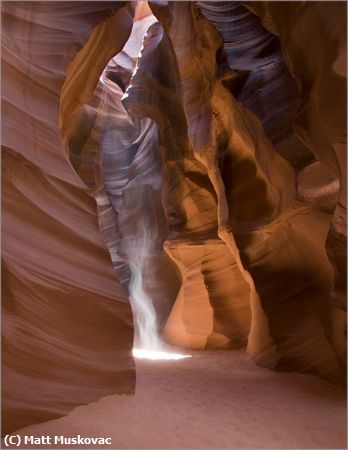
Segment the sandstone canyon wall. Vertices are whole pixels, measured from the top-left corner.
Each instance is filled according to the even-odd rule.
[[[343,383],[345,364],[345,263],[346,259],[345,184],[345,64],[342,59],[345,36],[345,5],[338,2],[281,2],[160,2],[139,3],[133,24],[135,4],[124,2],[3,2],[3,190],[3,405],[4,431],[67,413],[75,405],[89,402],[109,393],[133,391],[135,374],[131,353],[134,323],[137,330],[144,302],[150,299],[158,321],[152,325],[168,343],[196,350],[245,348],[255,362],[272,369],[309,372],[336,383]],[[136,295],[138,282],[141,300]]]
[[[224,43],[215,28],[202,15],[198,7],[192,3],[164,2],[150,4],[164,30],[157,24],[152,27],[146,40],[138,68],[132,78],[124,102],[130,114],[139,117],[150,117],[158,123],[165,170],[165,185],[163,201],[170,229],[165,248],[181,268],[183,284],[173,311],[185,321],[185,308],[190,311],[191,318],[185,323],[196,321],[197,317],[190,305],[205,293],[214,309],[214,297],[219,298],[219,305],[226,310],[234,307],[234,299],[241,299],[242,294],[226,290],[221,296],[221,286],[236,286],[231,275],[224,279],[222,258],[213,258],[217,265],[206,268],[202,263],[202,255],[185,260],[184,248],[213,242],[217,245],[225,245],[251,292],[250,303],[252,318],[248,349],[253,358],[260,363],[281,370],[305,370],[335,381],[342,379],[342,372],[329,339],[331,306],[328,300],[332,281],[331,266],[321,243],[326,234],[325,221],[320,211],[296,199],[295,171],[278,154],[265,134],[258,118],[233,97],[223,81],[234,76],[233,71],[219,73],[217,54]],[[218,320],[213,320],[213,329],[210,337],[216,346],[235,346],[231,334],[240,337],[240,329],[232,327],[230,318],[223,332]],[[176,320],[170,317],[166,333],[172,341],[179,338],[173,330]],[[205,288],[198,293],[192,291],[195,283],[197,291],[202,282],[198,279],[208,272],[211,277],[205,277]],[[172,67],[172,78],[164,68],[164,62]],[[197,273],[187,276],[194,265]],[[221,332],[214,332],[215,323]]]
[[[67,414],[74,406],[94,401],[104,395],[117,392],[133,392],[136,373],[131,353],[133,341],[133,320],[127,296],[113,273],[110,258],[98,227],[96,206],[92,193],[73,169],[61,136],[59,115],[61,99],[63,104],[61,119],[63,134],[72,123],[79,108],[94,90],[101,72],[110,58],[122,48],[132,29],[133,8],[130,4],[107,2],[3,2],[2,59],[2,254],[3,284],[2,323],[2,431],[7,432],[28,424]],[[79,52],[84,45],[88,53]]]
[[[347,249],[347,202],[346,198],[347,190],[346,178],[347,170],[346,125],[347,127],[346,102],[342,100],[346,95],[347,61],[346,63],[347,46],[346,41],[347,27],[346,23],[347,9],[346,2],[298,2],[294,4],[288,2],[284,4],[267,2],[259,3],[247,2],[248,8],[260,16],[265,27],[280,38],[285,62],[297,83],[300,96],[300,104],[293,121],[293,128],[296,135],[315,156],[326,173],[339,182],[339,196],[331,219],[330,228],[326,241],[327,252],[334,269],[334,284],[330,293],[334,309],[332,313],[333,331],[333,338],[338,356],[342,364],[346,364],[346,349],[344,332],[346,320]]]

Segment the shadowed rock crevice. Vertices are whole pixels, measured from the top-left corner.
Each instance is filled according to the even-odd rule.
[[[133,77],[124,102],[131,115],[149,116],[156,120],[161,130],[161,143],[165,151],[174,144],[166,139],[169,120],[153,111],[162,105],[161,96],[166,90],[166,83],[161,81],[161,66],[159,61],[165,47],[176,56],[181,87],[171,109],[182,115],[183,108],[187,124],[186,156],[181,148],[181,157],[176,165],[176,171],[185,157],[192,164],[190,154],[206,168],[206,172],[217,194],[218,202],[205,212],[208,224],[217,223],[220,235],[240,262],[241,272],[248,271],[244,278],[254,284],[256,289],[254,303],[259,301],[267,320],[264,335],[268,331],[276,346],[278,356],[272,355],[274,346],[269,348],[269,357],[265,354],[265,364],[271,359],[279,369],[289,368],[313,372],[337,382],[341,377],[338,362],[327,338],[328,321],[326,317],[330,308],[328,298],[332,277],[330,266],[324,249],[316,244],[317,240],[306,232],[312,220],[323,220],[323,227],[317,227],[318,237],[325,229],[325,218],[296,199],[295,180],[293,171],[277,154],[265,135],[257,118],[237,103],[216,77],[215,55],[221,44],[220,38],[194,5],[183,3],[172,3],[165,6],[150,4],[168,34],[170,43],[165,33],[156,49],[146,42],[138,70]],[[185,224],[175,231],[176,250],[179,241],[192,240],[195,235],[188,226],[195,219],[194,206],[184,209]],[[249,340],[249,351],[258,360],[257,350],[253,351],[253,340],[262,339],[260,335]],[[259,328],[258,322],[263,322],[255,312],[253,318],[255,329]],[[184,204],[183,199],[177,205],[179,212]],[[166,249],[170,252],[170,232]],[[226,136],[218,144],[221,133]],[[230,171],[225,163],[230,160]],[[168,197],[174,197],[169,188]],[[168,92],[167,99],[174,94]],[[225,176],[218,169],[223,168]],[[293,292],[289,286],[296,286]],[[146,90],[152,90],[151,96]]]

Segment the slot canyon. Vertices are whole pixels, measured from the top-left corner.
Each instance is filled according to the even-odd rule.
[[[14,434],[24,448],[347,448],[346,413],[346,189],[346,34],[347,6],[345,1],[45,1],[2,1],[1,95],[2,195],[2,439]],[[95,444],[82,439],[100,439]]]

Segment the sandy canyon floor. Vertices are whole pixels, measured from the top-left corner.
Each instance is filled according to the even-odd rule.
[[[77,408],[67,417],[28,427],[19,431],[21,435],[51,435],[109,437],[113,440],[111,446],[92,446],[88,448],[138,449],[143,448],[303,448],[346,448],[346,394],[343,389],[310,375],[287,373],[277,373],[255,366],[248,358],[244,351],[218,351],[214,352],[192,352],[192,357],[175,361],[157,361],[137,359],[137,387],[135,396],[119,395],[105,397],[95,403]],[[87,448],[83,446],[75,446],[69,448]],[[47,445],[39,448],[53,448]]]

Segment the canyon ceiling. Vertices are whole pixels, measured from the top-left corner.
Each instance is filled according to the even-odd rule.
[[[312,373],[334,383],[344,384],[346,361],[346,2],[151,2],[147,3],[125,2],[3,2],[2,9],[2,412],[4,433],[35,423],[68,414],[76,405],[87,404],[111,393],[134,393],[136,376],[133,357],[134,317],[130,302],[134,271],[140,274],[144,292],[152,300],[160,333],[166,342],[184,348],[202,350],[245,348],[255,363],[274,370]]]

